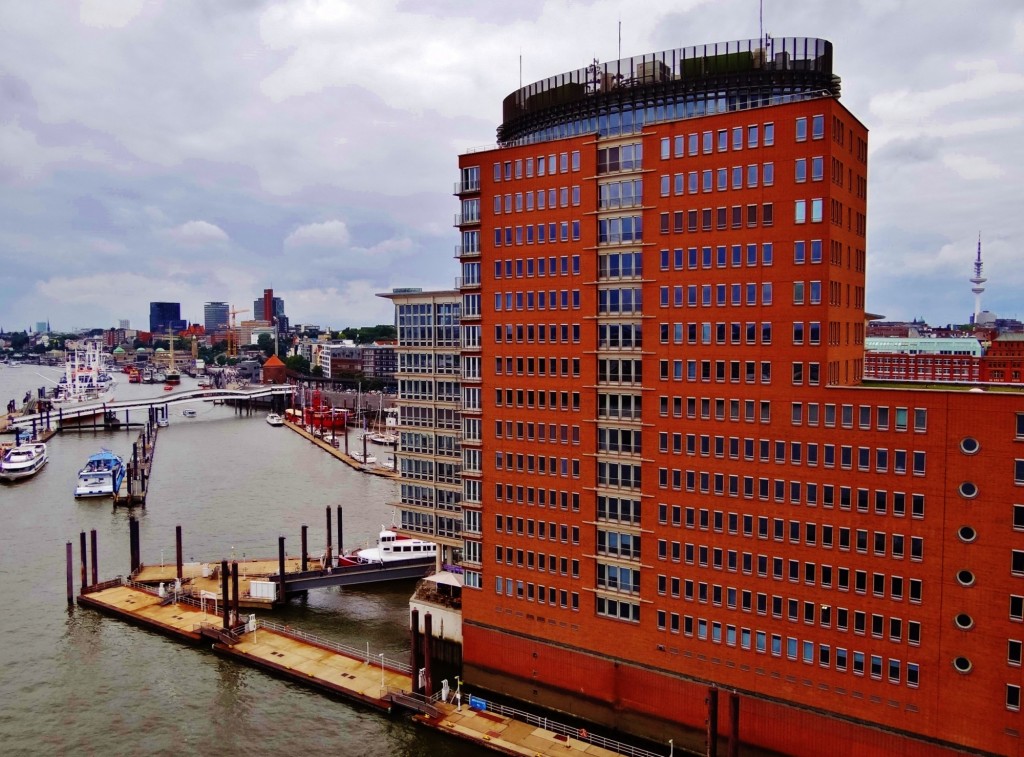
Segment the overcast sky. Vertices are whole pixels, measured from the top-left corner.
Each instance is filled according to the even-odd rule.
[[[183,318],[201,322],[203,302],[217,299],[247,309],[266,286],[283,298],[291,321],[340,327],[392,322],[392,307],[374,294],[396,287],[450,288],[456,276],[453,186],[460,152],[494,143],[502,99],[520,84],[534,81],[618,56],[619,20],[622,57],[702,43],[758,37],[758,0],[544,1],[393,0],[262,2],[254,0],[0,0],[0,328],[20,331],[48,318],[54,330],[116,326],[119,318],[146,329],[150,300],[181,301]],[[896,319],[920,316],[936,324],[965,320],[974,308],[968,280],[979,230],[989,282],[983,306],[1003,316],[1023,318],[1024,264],[1024,4],[1019,0],[764,0],[764,30],[776,36],[817,36],[833,42],[844,103],[870,130],[867,310]]]

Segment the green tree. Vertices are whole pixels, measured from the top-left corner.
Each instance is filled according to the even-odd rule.
[[[308,360],[300,355],[290,355],[284,361],[288,369],[294,371],[307,375],[310,373],[310,364]]]
[[[274,337],[266,333],[262,333],[258,335],[257,345],[264,353],[267,358],[274,354]]]

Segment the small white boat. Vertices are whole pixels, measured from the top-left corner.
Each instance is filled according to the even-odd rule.
[[[365,454],[361,452],[353,451],[349,455],[357,462],[366,465],[376,464],[377,460],[376,456],[369,454]]]
[[[280,415],[276,413],[269,413],[266,417],[266,421],[269,425],[277,427],[284,425],[284,418]]]
[[[47,445],[43,443],[27,443],[12,447],[6,450],[0,458],[0,479],[11,481],[27,478],[37,474],[48,461]]]
[[[398,439],[398,435],[391,432],[372,432],[367,435],[368,440],[373,443],[380,445],[391,446],[397,445]]]
[[[187,408],[182,411],[182,416],[188,418],[195,418],[198,414],[196,410],[191,408]]]
[[[169,426],[169,419],[165,417],[159,417],[156,422],[157,427],[161,428],[165,428]]]
[[[118,490],[126,473],[123,458],[108,450],[104,450],[91,456],[84,467],[78,473],[78,484],[74,493],[76,498],[110,496]]]

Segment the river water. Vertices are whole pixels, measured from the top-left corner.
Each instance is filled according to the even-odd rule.
[[[89,456],[104,446],[127,457],[139,430],[65,433],[50,440],[50,463],[33,479],[0,486],[0,747],[4,754],[164,755],[199,754],[379,754],[406,757],[444,753],[449,757],[480,754],[476,747],[418,728],[402,717],[387,716],[319,694],[86,609],[66,606],[65,542],[73,541],[75,588],[79,591],[79,532],[98,530],[100,581],[129,572],[128,509],[112,507],[110,499],[76,501],[72,494],[77,471]],[[326,542],[325,507],[343,506],[345,548],[373,542],[381,526],[391,521],[396,482],[356,472],[286,429],[268,426],[261,413],[238,417],[230,407],[196,403],[197,418],[183,418],[180,405],[170,408],[171,426],[160,430],[147,505],[130,511],[139,517],[143,562],[174,561],[176,525],[182,525],[185,561],[207,561],[258,556],[276,558],[278,535],[285,535],[288,554],[299,554],[301,525],[309,524],[309,552],[319,555]],[[267,615],[324,637],[393,657],[409,655],[408,600],[414,585],[404,582],[374,587],[320,590]],[[0,369],[0,403],[55,381],[59,372],[47,367],[2,365]],[[116,400],[163,394],[160,385],[130,385],[120,375]],[[183,376],[183,389],[195,383]]]

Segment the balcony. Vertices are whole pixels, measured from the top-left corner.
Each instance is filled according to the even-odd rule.
[[[459,181],[454,184],[454,195],[460,195],[478,192],[480,191],[480,186],[479,179],[469,181]]]
[[[454,226],[459,227],[467,225],[479,225],[481,221],[479,214],[465,214],[459,213],[454,215]]]
[[[479,245],[455,245],[455,251],[454,258],[471,257],[477,257],[481,254],[480,251]]]
[[[480,287],[481,283],[479,279],[459,276],[460,277],[455,277],[455,289],[461,290],[472,289],[476,289]]]

